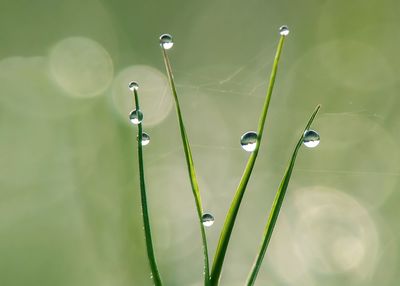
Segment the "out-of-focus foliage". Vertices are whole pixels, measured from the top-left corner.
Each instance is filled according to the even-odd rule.
[[[260,154],[232,235],[221,285],[243,285],[259,245],[266,217],[289,156],[310,110],[320,102],[324,108],[312,126],[321,134],[321,145],[311,150],[304,148],[300,153],[277,226],[258,277],[258,285],[392,286],[400,284],[398,207],[400,116],[398,112],[399,99],[400,39],[396,32],[399,23],[400,2],[390,0],[354,1],[337,0],[317,1],[166,1],[22,1],[2,1],[0,12],[0,249],[0,285],[69,286],[104,286],[151,285],[141,222],[137,167],[135,128],[129,124],[128,114],[134,103],[126,84],[133,79],[139,82],[145,129],[152,141],[144,150],[149,204],[157,259],[166,285],[202,285],[202,251],[196,216],[170,93],[158,44],[158,35],[167,32],[174,36],[175,44],[169,54],[174,64],[175,78],[199,179],[204,209],[215,216],[215,224],[207,230],[210,252],[214,252],[223,221],[248,156],[240,147],[239,140],[244,132],[255,129],[263,100],[280,25],[286,24],[292,29],[285,44]]]

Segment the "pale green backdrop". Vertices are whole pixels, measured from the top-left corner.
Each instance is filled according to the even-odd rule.
[[[396,0],[311,0],[295,1],[229,0],[175,1],[37,0],[0,0],[0,286],[109,286],[152,285],[144,245],[138,185],[135,127],[130,125],[127,116],[133,105],[127,85],[130,80],[139,81],[145,129],[152,138],[145,150],[146,176],[156,254],[165,285],[201,286],[202,277],[202,253],[200,236],[171,95],[168,89],[158,38],[161,33],[172,33],[175,44],[170,54],[199,179],[205,210],[215,215],[215,224],[206,230],[212,258],[223,221],[248,156],[240,147],[239,138],[246,131],[256,129],[281,25],[287,24],[291,31],[285,43],[260,155],[242,205],[227,254],[221,285],[243,285],[259,245],[266,219],[274,194],[296,141],[315,105],[321,103],[322,109],[314,125],[322,137],[318,148],[301,150],[279,221],[256,285],[279,286],[387,286],[400,285],[399,218],[400,130],[399,99],[400,2]]]

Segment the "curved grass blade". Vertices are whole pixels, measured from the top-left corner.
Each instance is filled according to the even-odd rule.
[[[180,130],[185,156],[191,184],[192,190],[194,197],[199,221],[203,247],[204,261],[204,282],[206,286],[209,285],[209,266],[208,249],[206,235],[204,227],[202,220],[203,211],[200,193],[194,165],[190,146],[183,121],[178,97],[175,85],[171,66],[166,50],[162,47],[163,57],[169,81],[174,98],[175,104]]]
[[[279,40],[270,78],[269,85],[267,90],[266,97],[261,115],[259,120],[257,132],[257,143],[256,148],[252,153],[249,158],[240,182],[237,189],[229,210],[227,214],[223,228],[221,232],[219,241],[213,262],[213,264],[210,279],[213,286],[218,285],[222,270],[222,268],[229,241],[234,225],[236,217],[252,171],[258,154],[259,148],[263,133],[265,122],[277,72],[279,60],[282,50],[285,37],[283,34]]]
[[[304,131],[297,144],[294,150],[281,182],[276,194],[269,216],[265,229],[263,236],[263,240],[258,254],[252,267],[249,277],[248,277],[246,285],[250,286],[253,285],[256,279],[264,257],[276,223],[283,201],[290,179],[294,166],[297,154],[303,142],[304,134],[309,128],[313,121],[320,108],[319,104],[315,109],[306,126]]]
[[[145,238],[147,253],[150,265],[153,281],[156,286],[161,286],[162,282],[160,274],[158,269],[154,251],[153,247],[151,231],[147,203],[144,172],[144,164],[142,148],[142,123],[138,123],[138,133],[137,137],[138,145],[138,158],[139,164],[140,186],[142,212],[143,222],[144,226]],[[134,89],[134,94],[136,110],[140,110],[138,95],[136,89]]]

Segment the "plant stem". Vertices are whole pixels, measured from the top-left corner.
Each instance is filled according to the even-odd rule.
[[[190,181],[195,202],[197,213],[200,226],[200,230],[202,239],[204,260],[204,284],[208,286],[210,282],[208,250],[205,230],[202,221],[203,210],[199,188],[197,179],[191,150],[185,127],[183,121],[178,97],[175,85],[171,66],[166,50],[162,47],[163,57],[169,81],[174,98],[177,115],[179,124],[182,141],[183,146],[188,170]]]
[[[162,282],[160,274],[158,270],[157,264],[153,247],[151,231],[147,203],[144,172],[144,164],[142,146],[142,124],[141,121],[138,125],[138,133],[137,137],[138,145],[138,158],[139,164],[140,186],[141,201],[143,222],[144,227],[146,247],[152,275],[153,281],[156,286],[161,286]],[[138,96],[136,88],[134,91],[135,104],[139,120],[139,111],[140,109]]]
[[[298,151],[303,143],[304,133],[309,128],[320,108],[319,104],[315,109],[306,126],[303,133],[298,141],[288,165],[282,180],[276,194],[269,216],[265,229],[263,236],[263,240],[258,254],[252,267],[249,277],[248,277],[246,285],[249,286],[253,285],[255,281],[263,260],[277,220],[290,179],[297,155]]]
[[[221,275],[223,263],[237,214],[244,194],[252,171],[257,157],[266,119],[268,109],[274,85],[278,67],[278,65],[284,42],[286,36],[281,36],[278,45],[272,68],[270,79],[262,112],[259,120],[257,132],[257,143],[256,148],[249,157],[246,167],[226,217],[217,248],[214,259],[210,278],[212,286],[217,286]]]

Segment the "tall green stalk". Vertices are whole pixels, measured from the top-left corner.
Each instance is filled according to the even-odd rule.
[[[249,286],[253,285],[255,281],[263,260],[277,220],[290,179],[297,155],[300,148],[303,142],[305,132],[309,129],[314,119],[320,108],[319,104],[315,109],[298,141],[288,165],[285,172],[282,180],[276,194],[265,229],[263,236],[263,240],[261,244],[259,252],[256,258],[249,275],[246,285]]]
[[[151,231],[147,203],[146,190],[145,186],[144,165],[142,146],[142,139],[143,135],[142,130],[142,123],[139,121],[137,134],[138,148],[139,174],[140,178],[140,187],[141,201],[143,222],[144,228],[146,247],[152,275],[153,281],[156,286],[162,286],[162,282],[160,274],[158,269],[154,251],[153,247]],[[140,109],[138,94],[136,88],[133,89],[136,109],[138,113]]]
[[[189,176],[196,207],[202,240],[203,247],[204,265],[204,283],[206,286],[210,284],[209,277],[209,263],[207,241],[204,226],[202,221],[203,211],[200,193],[198,183],[196,176],[193,159],[189,142],[183,120],[180,107],[171,66],[166,50],[162,47],[163,57],[164,61],[170,85],[174,99],[179,124],[183,147],[185,155]]]
[[[257,144],[255,149],[250,156],[238,187],[226,217],[215,255],[211,272],[210,281],[212,286],[217,286],[221,275],[223,263],[228,246],[230,238],[238,212],[245,191],[252,171],[257,157],[263,133],[266,117],[275,81],[280,57],[285,39],[285,35],[281,35],[273,64],[270,79],[262,112],[259,120],[257,132]]]

